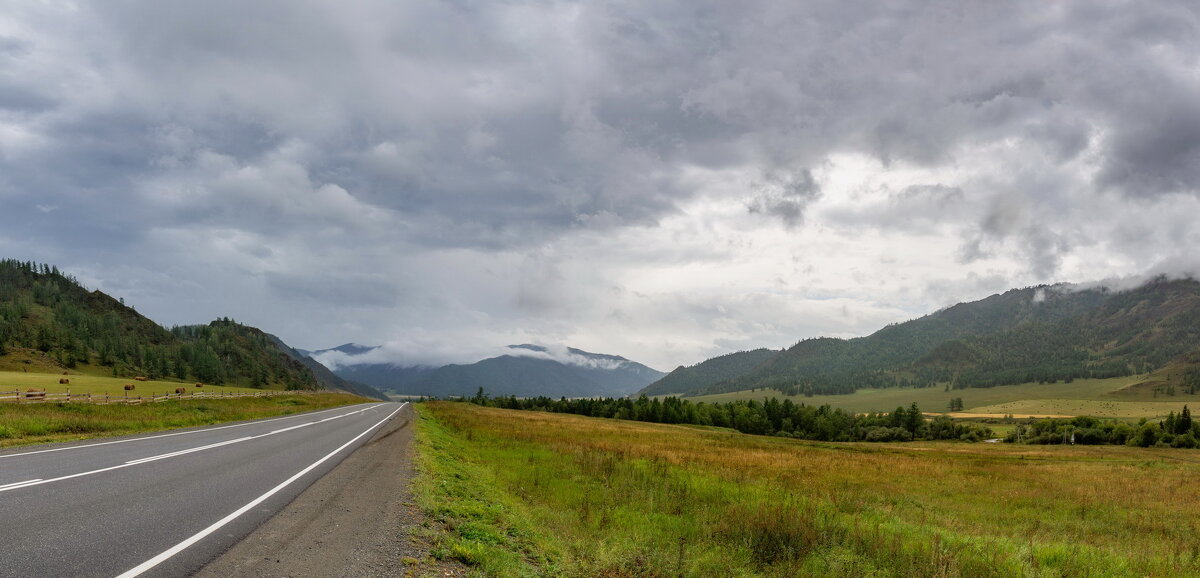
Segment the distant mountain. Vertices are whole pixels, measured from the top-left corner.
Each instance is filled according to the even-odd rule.
[[[269,335],[278,350],[284,354],[302,364],[311,371],[315,379],[322,389],[333,390],[338,390],[366,397],[384,400],[388,399],[385,394],[366,384],[360,383],[345,379],[335,374],[326,367],[301,350],[291,348],[276,336]]]
[[[329,352],[338,352],[353,356],[365,354],[380,348],[377,346],[367,346],[354,343],[348,343],[332,348],[314,351],[310,351],[301,349],[293,349],[299,354],[310,357],[316,357]]]
[[[351,358],[363,355],[380,348],[376,346],[369,346],[352,343],[348,343],[336,347],[312,351],[296,350],[320,362],[328,362],[326,366],[333,367],[332,372],[342,378],[352,382],[366,385],[379,390],[398,392],[404,391],[407,385],[425,377],[437,368],[431,366],[419,365],[405,366],[386,363],[335,363],[329,360],[329,353],[340,353]],[[347,359],[342,356],[338,356],[339,359]]]
[[[1056,285],[1016,289],[972,303],[963,303],[908,322],[891,325],[871,335],[848,340],[828,338],[806,339],[738,375],[705,386],[696,381],[693,388],[680,393],[713,393],[772,387],[789,393],[850,393],[857,389],[903,386],[983,387],[1039,381],[1047,382],[1092,377],[1115,377],[1159,369],[1174,361],[1187,362],[1200,348],[1200,285],[1197,281],[1157,279],[1129,291]]]
[[[454,364],[441,367],[400,367],[383,364],[339,364],[334,372],[341,377],[369,384],[396,394],[440,396],[474,395],[481,386],[490,395],[546,396],[560,397],[621,396],[632,393],[663,376],[661,372],[619,356],[593,353],[571,348],[557,354],[546,347],[524,344],[510,346],[514,353],[463,365]],[[519,354],[521,350],[532,354]]]
[[[358,365],[340,365],[335,369],[334,373],[348,380],[369,385],[379,389],[396,392],[404,391],[406,386],[427,376],[438,368],[427,366],[396,366],[388,364],[360,364]]]
[[[287,354],[278,339],[258,329],[221,318],[206,325],[191,325],[165,329],[117,300],[99,291],[90,291],[51,265],[0,259],[0,361],[7,365],[15,362],[28,363],[36,359],[41,369],[64,369],[89,370],[122,377],[138,376],[264,388],[310,390],[327,389],[352,391],[333,381],[318,378],[302,359]]]
[[[757,366],[778,353],[776,350],[765,349],[737,352],[719,356],[689,367],[680,366],[659,380],[651,384],[639,392],[650,396],[683,393],[701,390],[721,382],[732,379],[749,372]]]

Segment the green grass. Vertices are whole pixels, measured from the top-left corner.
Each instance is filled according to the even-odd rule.
[[[1200,405],[1200,395],[1179,394],[1174,396],[1161,395],[1155,396],[1152,390],[1137,390],[1131,387],[1145,380],[1145,375],[1108,379],[1082,379],[1069,383],[1039,384],[1035,383],[987,388],[974,388],[946,391],[942,387],[912,388],[865,389],[846,395],[791,396],[792,401],[814,405],[827,404],[854,412],[891,411],[898,407],[906,407],[915,401],[926,412],[946,412],[950,398],[962,397],[966,413],[979,413],[1057,415],[1087,415],[1111,417],[1142,417],[1165,416],[1168,411],[1177,411],[1185,403]],[[688,398],[693,401],[719,402],[770,397],[785,397],[775,390],[755,390]]]
[[[1116,447],[1024,446],[930,442],[886,445],[815,443],[694,428],[534,412],[517,412],[445,402],[420,404],[418,430],[421,472],[417,489],[421,505],[447,527],[438,552],[474,566],[481,574],[495,576],[1169,576],[1200,574],[1200,481],[1200,451]]]
[[[42,372],[0,371],[0,392],[32,389],[45,390],[51,393],[59,393],[69,391],[76,394],[89,393],[100,395],[124,396],[127,392],[123,389],[125,384],[133,384],[136,388],[128,394],[148,396],[154,393],[169,393],[180,387],[186,387],[189,391],[246,392],[256,392],[261,390],[242,387],[206,385],[202,388],[194,388],[194,382],[184,382],[160,380],[139,381],[129,378],[82,374],[69,370],[65,376],[62,371],[51,373]],[[70,384],[60,384],[59,379],[68,379]]]
[[[65,441],[172,429],[292,414],[369,401],[361,397],[334,393],[283,395],[265,398],[209,399],[170,401],[137,405],[96,405],[80,403],[60,403],[30,404],[0,403],[0,447],[37,443]]]
[[[538,574],[538,569],[548,570],[556,567],[554,560],[559,557],[552,543],[536,529],[536,525],[526,512],[519,499],[501,489],[495,475],[487,465],[479,464],[467,440],[460,439],[424,411],[419,411],[417,419],[417,466],[419,474],[414,484],[414,490],[419,506],[447,531],[436,533],[440,543],[430,553],[436,558],[457,560],[477,568],[487,575],[518,576]]]

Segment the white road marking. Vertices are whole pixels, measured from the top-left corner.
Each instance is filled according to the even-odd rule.
[[[340,410],[345,407],[338,407],[325,410],[254,421],[244,423],[214,427],[142,437],[56,448],[11,454],[0,455],[0,459],[71,450],[155,439],[193,434],[246,426],[301,417],[310,417],[318,414]],[[371,407],[377,407],[383,404],[376,404]]]
[[[4,485],[0,485],[0,491],[2,491],[11,488],[21,487],[41,481],[41,479],[34,479],[21,482],[12,483]]]
[[[260,496],[199,532],[152,558],[118,576],[117,578],[134,578],[158,565],[211,534],[280,491],[327,460],[389,420],[405,406],[406,402],[382,420],[378,422],[339,447]]]
[[[197,447],[139,459],[125,462],[126,465],[132,465],[150,462],[204,450],[254,439],[257,437],[264,437],[272,434],[266,434],[262,436],[249,436]]]
[[[365,408],[316,421],[309,422],[263,434],[239,438],[159,455],[130,461],[118,465],[47,479],[41,479],[0,486],[0,493],[23,488],[47,484],[56,482],[114,470],[177,456],[265,437],[279,433],[317,424],[375,409],[378,405]]]

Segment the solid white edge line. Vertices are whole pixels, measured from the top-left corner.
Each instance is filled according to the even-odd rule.
[[[270,490],[206,528],[154,557],[131,569],[121,574],[116,578],[132,578],[140,575],[184,550],[219,529],[272,496],[358,440],[389,420],[409,403],[405,401],[394,411],[382,420],[371,426],[355,437]]]
[[[299,417],[310,416],[346,408],[346,405],[327,409],[260,420],[256,420],[238,424],[218,426],[179,432],[96,443],[65,447],[40,450],[20,453],[0,455],[0,459],[63,451],[132,442],[148,440],[206,432],[252,425]],[[371,407],[376,407],[382,404],[376,404]]]

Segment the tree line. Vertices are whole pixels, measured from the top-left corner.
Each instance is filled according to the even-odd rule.
[[[1158,421],[1143,418],[1135,424],[1114,419],[1101,419],[1085,416],[1068,419],[1042,419],[1019,425],[1006,437],[1004,441],[1033,444],[1127,445],[1141,447],[1160,447],[1193,448],[1200,447],[1200,421],[1192,418],[1189,408],[1185,405],[1180,413],[1171,412],[1165,419]]]
[[[931,440],[978,441],[992,437],[991,429],[977,424],[957,421],[943,415],[927,419],[914,401],[909,408],[897,407],[893,412],[857,414],[826,405],[817,406],[772,398],[721,403],[694,402],[676,397],[652,398],[643,395],[636,398],[609,398],[555,399],[546,397],[520,398],[513,396],[489,397],[481,387],[476,395],[466,400],[477,405],[506,409],[540,411],[655,423],[700,425],[730,428],[743,433],[822,441],[864,441],[873,442]]]

